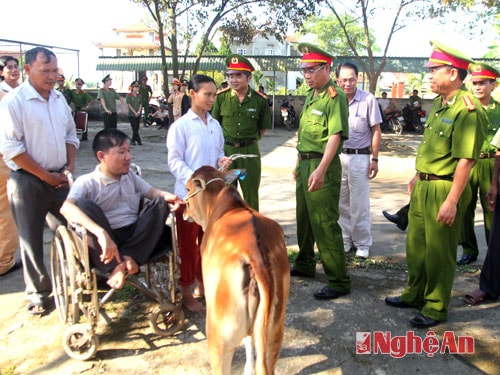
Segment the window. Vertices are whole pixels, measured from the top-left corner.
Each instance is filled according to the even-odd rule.
[[[237,54],[245,56],[246,54],[246,49],[242,48],[238,48],[236,52]]]
[[[267,56],[274,56],[275,54],[275,50],[272,48],[265,48],[264,51],[264,55]]]

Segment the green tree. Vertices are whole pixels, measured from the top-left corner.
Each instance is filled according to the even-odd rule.
[[[347,56],[352,54],[352,50],[347,42],[346,36],[342,29],[341,25],[333,13],[323,16],[313,16],[307,19],[303,26],[299,31],[300,35],[314,34],[317,38],[317,44],[322,48],[336,56]],[[366,55],[367,51],[364,41],[365,37],[364,30],[357,22],[354,18],[347,20],[352,15],[346,15],[345,22],[348,34],[355,43],[358,50],[361,55]],[[374,36],[370,36],[372,45],[375,46]]]

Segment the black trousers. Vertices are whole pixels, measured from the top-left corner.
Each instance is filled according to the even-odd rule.
[[[480,276],[480,289],[488,294],[493,299],[500,297],[500,271],[499,273],[500,265],[500,195],[497,195],[496,201],[489,241],[488,248]]]
[[[140,145],[142,144],[141,139],[139,134],[140,118],[140,117],[129,116],[129,119],[131,126],[133,134],[132,133],[131,143],[133,144],[137,143]]]
[[[93,201],[84,199],[77,201],[77,206],[95,222],[108,232],[110,236],[117,245],[121,256],[129,256],[135,260],[139,265],[145,264],[153,258],[171,248],[172,243],[171,230],[165,223],[169,213],[168,205],[161,197],[148,202],[138,215],[136,222],[131,225],[120,228],[112,229],[102,209]],[[88,233],[88,238],[89,256],[91,265],[103,273],[107,273],[117,266],[116,259],[105,265],[100,259],[102,250],[96,238],[92,233]]]
[[[113,113],[109,114],[105,112],[103,115],[104,125],[104,129],[108,129],[112,128],[116,129],[117,127],[117,113],[115,112],[111,112]]]

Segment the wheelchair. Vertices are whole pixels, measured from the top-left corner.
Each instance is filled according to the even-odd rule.
[[[83,227],[77,224],[59,225],[51,243],[51,251],[50,264],[51,268],[54,299],[59,318],[66,326],[62,342],[63,348],[69,357],[79,360],[88,360],[96,354],[98,346],[98,340],[96,329],[100,316],[110,325],[111,319],[101,307],[110,299],[117,290],[112,288],[106,292],[98,287],[98,271],[90,266],[89,259],[87,231]],[[152,311],[150,318],[150,325],[156,334],[163,336],[171,336],[180,331],[184,324],[184,313],[182,309],[182,294],[178,285],[180,275],[177,237],[175,221],[175,215],[170,213],[166,224],[171,228],[172,246],[166,253],[160,254],[146,263],[138,274],[127,276],[125,284],[130,286],[154,300],[160,305]]]

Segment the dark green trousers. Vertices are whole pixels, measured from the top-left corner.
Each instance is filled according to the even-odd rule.
[[[242,158],[234,160],[232,163],[231,169],[245,169],[247,174],[245,178],[237,180],[236,184],[240,184],[244,200],[255,210],[259,211],[259,189],[261,178],[261,161],[259,148],[257,142],[255,144],[239,148],[227,145],[224,146],[224,152],[226,156],[230,156],[234,154],[253,154],[258,155],[258,157],[248,158]]]
[[[471,189],[471,199],[466,208],[462,224],[460,239],[464,254],[468,254],[477,257],[479,253],[477,240],[475,230],[475,213],[477,205],[478,195],[483,211],[485,236],[487,245],[489,240],[492,221],[493,212],[489,210],[487,202],[486,196],[490,188],[493,173],[494,163],[494,158],[488,158],[484,159],[479,159],[473,167],[470,173],[469,182]]]
[[[453,225],[449,226],[437,222],[437,217],[440,207],[445,200],[452,186],[452,181],[422,181],[418,180],[413,189],[410,202],[409,221],[406,248],[406,253],[408,269],[408,285],[400,297],[407,303],[420,309],[422,314],[437,320],[446,320],[456,268],[456,257],[461,225],[466,205],[470,198],[470,187],[467,185],[458,203],[456,217]]]
[[[314,243],[317,245],[329,287],[339,292],[350,292],[351,286],[351,279],[347,273],[341,228],[338,223],[339,215],[339,206],[341,171],[340,159],[336,155],[326,173],[322,189],[313,193],[308,192],[308,179],[310,175],[317,167],[321,159],[301,160],[296,169],[296,208],[297,236],[299,248],[299,253],[295,261],[294,268],[303,273],[314,276],[316,268],[316,263],[314,259]]]

